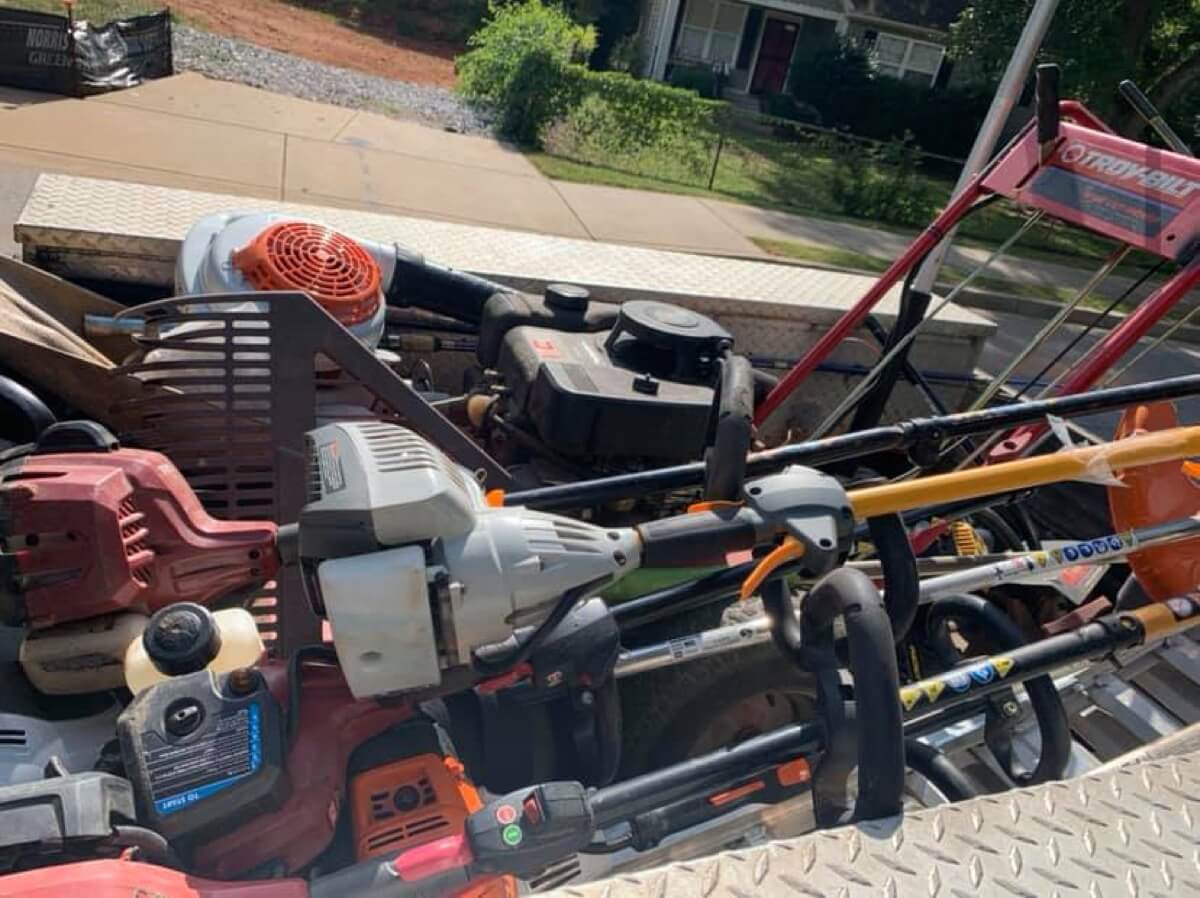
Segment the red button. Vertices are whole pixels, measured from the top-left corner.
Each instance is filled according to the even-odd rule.
[[[512,823],[516,820],[518,815],[516,810],[513,806],[505,804],[498,807],[495,813],[496,820],[502,825],[507,825]]]
[[[530,794],[523,802],[524,819],[531,825],[537,826],[542,821],[542,813],[535,794]]]

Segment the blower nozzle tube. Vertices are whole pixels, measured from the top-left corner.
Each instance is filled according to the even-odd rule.
[[[395,257],[393,271],[384,291],[389,304],[400,306],[413,306],[477,325],[481,321],[483,305],[495,294],[513,292],[510,288],[491,280],[432,263],[419,254],[396,244],[392,249]]]

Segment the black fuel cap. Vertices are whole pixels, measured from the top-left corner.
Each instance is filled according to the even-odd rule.
[[[557,309],[575,311],[582,311],[587,309],[589,303],[590,293],[586,288],[577,285],[562,283],[555,283],[546,286],[544,293],[544,299],[547,305]]]
[[[158,670],[167,676],[179,676],[203,669],[215,658],[221,647],[220,633],[212,614],[207,608],[195,603],[179,603],[162,608],[152,616],[143,634],[143,644],[149,658]]]

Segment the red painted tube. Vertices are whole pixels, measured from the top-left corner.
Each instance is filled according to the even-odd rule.
[[[888,291],[926,254],[942,241],[948,231],[957,225],[981,194],[982,175],[976,175],[935,219],[886,270],[866,294],[834,324],[832,328],[809,350],[769,393],[755,410],[754,423],[760,426],[812,372],[857,328]]]
[[[1200,256],[1197,256],[1150,296],[1079,361],[1070,375],[1057,389],[1056,396],[1064,396],[1085,392],[1127,352],[1179,301],[1200,283]],[[988,454],[986,464],[1006,461],[1024,454],[1031,445],[1047,431],[1048,424],[1041,422],[1017,428]]]

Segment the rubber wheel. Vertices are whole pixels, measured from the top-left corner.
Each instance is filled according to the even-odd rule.
[[[785,661],[773,645],[767,644],[644,674],[621,683],[623,734],[622,760],[619,779],[624,779],[681,761],[715,749],[731,746],[757,735],[816,715],[812,678]],[[761,604],[756,601],[731,605],[721,619],[725,623],[736,623],[762,614]],[[674,636],[700,629],[683,615],[672,622]],[[704,625],[712,626],[711,613]]]

